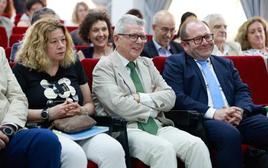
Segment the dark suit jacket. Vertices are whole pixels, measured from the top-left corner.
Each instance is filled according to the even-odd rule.
[[[149,41],[145,44],[143,51],[142,50],[141,56],[146,56],[144,57],[152,58],[156,56],[159,56],[158,52],[153,42],[153,40]],[[181,47],[179,43],[172,41],[170,43],[170,50],[171,54],[177,54],[183,51],[184,51],[182,47]]]
[[[171,56],[167,58],[165,66],[163,73],[163,76],[167,83],[172,87],[176,94],[176,100],[175,109],[181,109],[196,110],[199,112],[204,113],[209,109],[208,103],[208,99],[207,92],[204,79],[200,70],[198,66],[195,62],[193,58],[187,55],[183,51],[183,53],[176,55]],[[227,101],[230,106],[236,106],[241,108],[247,111],[247,112],[251,112],[254,106],[252,102],[251,95],[248,88],[246,84],[241,81],[238,71],[234,67],[233,63],[229,60],[225,58],[215,56],[211,56],[210,58],[216,74],[218,78],[220,84],[226,97]]]

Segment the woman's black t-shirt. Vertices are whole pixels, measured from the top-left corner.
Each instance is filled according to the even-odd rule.
[[[71,98],[75,101],[79,102],[80,105],[83,105],[83,97],[80,89],[80,85],[87,83],[88,80],[80,61],[76,61],[74,65],[73,63],[70,67],[66,68],[59,67],[59,68],[55,76],[51,76],[45,72],[39,72],[26,67],[20,64],[18,64],[12,69],[18,81],[28,100],[29,104],[29,109],[40,109],[63,102],[67,98]]]

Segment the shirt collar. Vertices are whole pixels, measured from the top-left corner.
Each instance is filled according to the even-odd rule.
[[[119,59],[120,59],[124,67],[128,66],[126,65],[131,61],[128,60],[124,57],[117,51],[115,49],[115,52],[119,55]],[[136,60],[132,61],[136,64],[137,61]]]
[[[161,46],[154,38],[153,41],[153,42],[158,52],[160,48],[166,49],[166,50],[170,50],[170,45],[168,43],[167,49]]]

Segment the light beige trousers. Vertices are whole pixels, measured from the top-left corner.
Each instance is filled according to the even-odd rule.
[[[138,129],[139,128],[128,128],[128,135],[130,150],[130,155],[134,157],[139,159],[152,168],[177,168],[177,157],[181,159],[185,164],[186,168],[212,168],[211,164],[209,152],[206,146],[203,141],[199,138],[192,135],[186,132],[171,126],[164,127],[160,127],[158,131],[157,135],[153,135]]]

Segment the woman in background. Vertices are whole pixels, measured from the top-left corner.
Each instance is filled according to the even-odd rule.
[[[258,17],[257,16],[249,19],[240,26],[242,27],[239,28],[237,36],[236,36],[235,40],[240,43],[244,55],[260,55],[265,58],[268,58],[268,30],[267,23],[264,18]]]
[[[89,9],[88,5],[84,2],[78,2],[75,7],[72,14],[72,23],[68,24],[69,23],[64,24],[67,26],[79,26],[82,22],[88,13]]]
[[[99,10],[95,10],[91,9],[86,17],[80,26],[79,34],[84,41],[89,41],[87,42],[92,43],[92,45],[85,49],[82,50],[82,55],[80,51],[80,57],[91,58],[100,58],[100,57],[109,55],[113,50],[113,46],[110,42],[112,33],[110,20],[108,16],[104,11]]]
[[[88,13],[89,12],[89,8],[87,4],[84,2],[78,2],[75,7],[72,16],[72,22],[70,23],[65,23],[66,26],[79,26],[82,22]],[[88,45],[88,43],[82,39],[81,38],[79,35],[79,30],[78,28],[71,32],[71,36],[73,41],[76,46],[81,45]]]
[[[33,13],[38,10],[46,6],[44,5],[42,0],[27,0],[26,3],[26,12],[21,16],[20,20],[17,25],[19,27],[27,27],[31,25],[31,21]]]
[[[13,70],[16,77],[29,102],[29,109],[28,122],[33,122],[45,127],[51,122],[56,119],[68,117],[76,115],[85,114],[91,115],[95,112],[86,75],[80,61],[76,59],[73,50],[73,44],[70,36],[67,30],[59,20],[44,18],[33,24],[27,31],[21,47],[18,52],[16,57],[17,63]],[[79,141],[74,141],[65,137],[58,135],[62,147],[61,164],[61,168],[86,168],[88,159],[96,163],[99,168],[125,168],[124,152],[121,144],[105,133],[101,133],[91,138]],[[48,103],[54,105],[48,107]]]
[[[241,25],[241,26],[238,31],[238,33],[235,39],[235,41],[239,42],[241,46],[243,53],[243,55],[258,56],[262,56],[266,65],[268,71],[268,28],[266,20],[260,17],[256,16],[249,19]]]
[[[12,29],[14,25],[12,21],[10,19],[13,14],[14,10],[12,9],[14,9],[12,5],[13,5],[13,4],[11,0],[0,0],[0,26],[3,26],[5,28],[7,35],[8,39],[10,37],[12,30]]]

